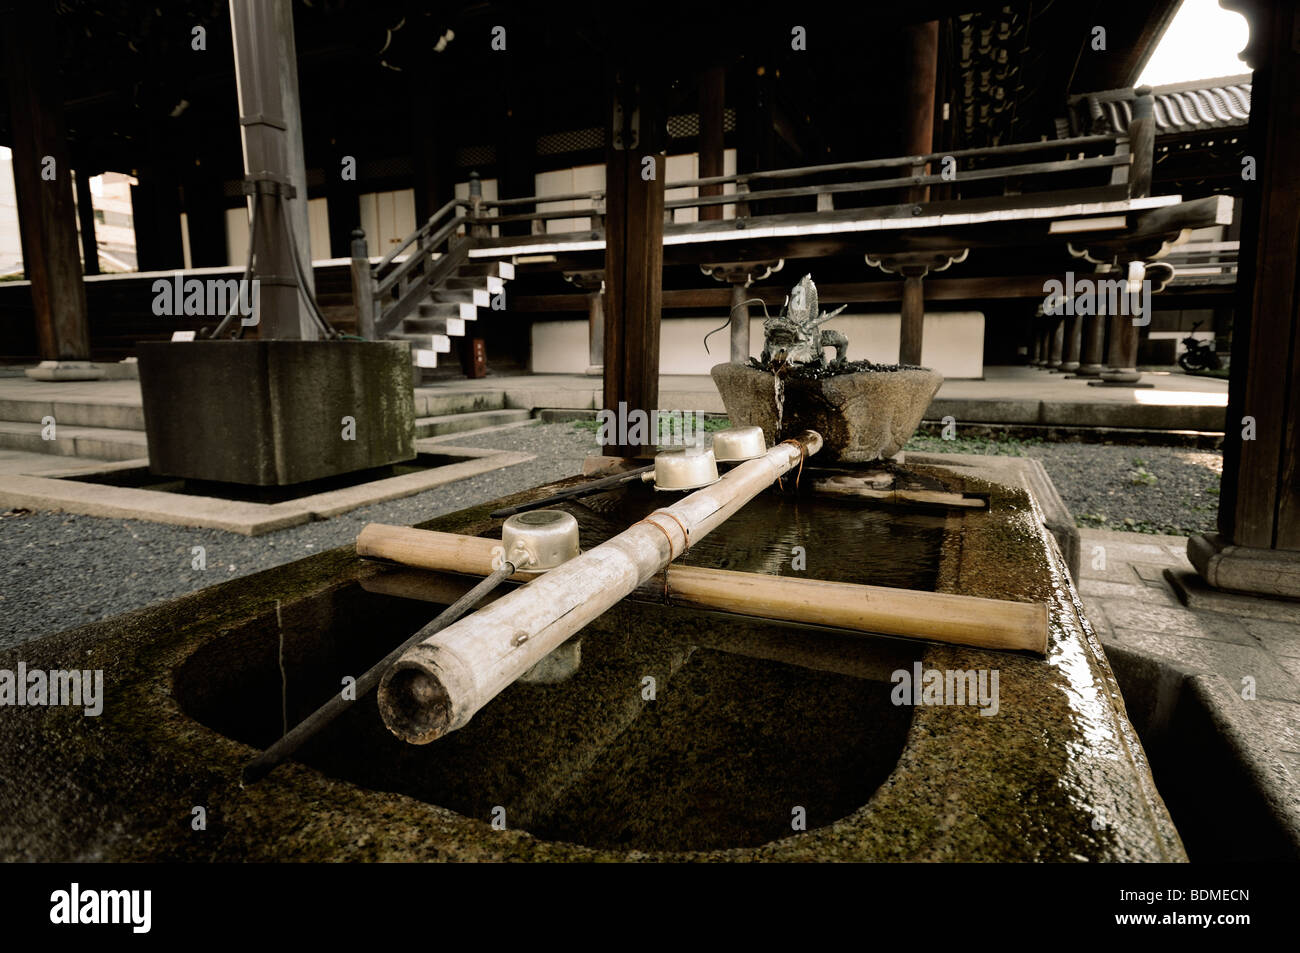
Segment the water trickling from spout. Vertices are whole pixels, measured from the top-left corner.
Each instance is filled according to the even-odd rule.
[[[784,380],[780,373],[774,373],[774,396],[777,412],[777,419],[774,437],[779,441],[783,428],[784,388]]]

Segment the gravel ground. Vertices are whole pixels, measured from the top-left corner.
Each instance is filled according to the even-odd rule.
[[[563,423],[513,429],[464,439],[464,444],[537,453],[537,460],[458,482],[411,497],[359,509],[342,516],[257,537],[169,525],[42,512],[0,516],[0,648],[166,599],[354,541],[363,523],[375,521],[407,525],[579,472],[584,457],[597,449],[594,432]],[[1079,526],[1182,535],[1214,529],[1221,458],[1218,453],[1177,448],[975,440],[944,441],[919,435],[908,447],[915,450],[1026,455],[1041,459]],[[191,547],[205,546],[207,570],[193,570]]]
[[[907,447],[919,451],[1009,454],[1040,459],[1079,527],[1184,536],[1215,531],[1222,458],[1218,451],[1151,446],[1071,443],[1045,443],[1040,441],[965,439],[946,441],[933,436],[917,435]]]
[[[568,423],[526,427],[466,438],[462,445],[536,453],[536,460],[463,480],[410,497],[358,509],[338,517],[255,537],[222,531],[58,513],[41,512],[0,517],[0,648],[174,597],[354,541],[362,525],[374,521],[408,525],[580,472],[583,458],[598,449],[593,432],[578,432]],[[191,547],[205,546],[207,570],[193,570]]]

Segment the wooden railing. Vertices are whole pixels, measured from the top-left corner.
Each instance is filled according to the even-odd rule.
[[[743,228],[788,217],[797,222],[834,208],[836,196],[856,196],[884,214],[905,214],[910,204],[914,215],[924,203],[945,203],[979,197],[996,203],[1000,198],[1028,193],[1046,193],[1084,190],[1117,198],[1145,196],[1150,190],[1153,150],[1148,107],[1140,96],[1128,136],[1096,135],[935,153],[697,178],[665,183],[666,191],[693,189],[710,193],[665,200],[665,227],[684,226],[676,220],[678,211],[733,205],[734,219],[716,226]],[[363,232],[353,232],[353,277],[360,335],[371,339],[385,336],[464,261],[471,247],[489,243],[496,248],[535,243],[536,236],[604,238],[605,190],[484,200],[478,175],[473,174],[468,200],[451,200],[378,263],[370,264]],[[531,235],[490,237],[493,226],[531,222]],[[586,227],[550,232],[546,223],[559,220],[586,221]],[[1080,173],[1110,171],[1108,184],[1079,183]],[[543,208],[558,202],[589,202],[589,208]],[[1062,177],[1073,178],[1064,189],[1059,185]],[[708,229],[709,221],[691,229]],[[735,190],[717,194],[717,187]],[[778,215],[771,203],[783,206]]]
[[[716,176],[666,182],[665,191],[732,186],[732,192],[671,198],[664,203],[666,225],[677,224],[677,211],[715,206],[734,206],[735,220],[771,217],[750,212],[754,204],[782,201],[792,205],[806,199],[808,212],[824,211],[833,206],[835,196],[864,195],[897,192],[915,196],[916,190],[933,189],[935,200],[948,201],[972,196],[974,183],[993,185],[1002,179],[1004,195],[1027,191],[1050,176],[1072,175],[1089,170],[1117,170],[1111,184],[1119,185],[1141,180],[1128,172],[1140,159],[1129,152],[1126,137],[1098,135],[983,148]],[[484,234],[492,226],[522,222],[533,222],[532,234],[571,235],[588,231],[594,239],[603,236],[605,190],[480,201],[481,214],[470,219]],[[1039,161],[1006,163],[999,160],[1046,152],[1067,153],[1070,157]],[[509,211],[518,206],[540,206],[561,202],[590,202],[590,208],[541,208],[525,212]],[[583,220],[589,224],[564,232],[547,230],[545,223],[556,220]],[[981,197],[998,192],[983,187]],[[511,239],[500,239],[493,244],[508,245]]]
[[[464,201],[453,198],[378,262],[371,265],[364,232],[358,229],[352,233],[352,280],[358,318],[358,335],[369,340],[380,339],[396,328],[438,284],[451,275],[468,254],[469,240],[460,233],[469,221]]]

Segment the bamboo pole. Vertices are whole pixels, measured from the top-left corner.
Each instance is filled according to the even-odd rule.
[[[896,636],[1000,650],[1023,650],[1045,655],[1048,617],[1045,604],[1015,602],[977,597],[675,565],[667,572],[666,587],[657,580],[630,594],[633,599],[801,624],[830,626],[856,632]],[[426,570],[484,575],[491,571],[499,541],[381,524],[367,524],[357,538],[357,554]],[[522,582],[535,577],[521,573],[515,579]]]
[[[776,445],[763,456],[736,467],[711,486],[701,489],[658,511],[619,534],[409,649],[384,677],[378,692],[379,709],[390,731],[409,742],[426,744],[466,724],[473,714],[573,634],[617,603],[683,552],[691,544],[719,526],[754,497],[822,446],[820,434],[806,430],[799,438]]]

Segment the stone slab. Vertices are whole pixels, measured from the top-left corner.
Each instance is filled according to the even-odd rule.
[[[1167,569],[1163,575],[1177,594],[1182,603],[1192,610],[1221,613],[1233,616],[1271,620],[1300,626],[1300,602],[1226,591],[1212,587],[1197,573],[1189,570]]]

